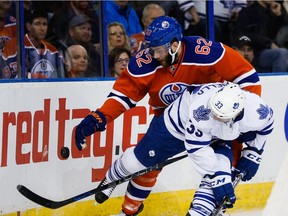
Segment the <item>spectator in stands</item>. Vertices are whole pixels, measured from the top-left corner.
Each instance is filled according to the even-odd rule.
[[[254,45],[252,41],[248,36],[244,35],[239,35],[241,36],[236,36],[234,40],[232,40],[232,47],[236,50],[248,61],[253,65],[257,72],[273,72],[284,71],[288,71],[288,64],[287,55],[283,54],[284,55],[279,55],[273,54],[274,50],[270,49],[265,50],[262,55],[258,56],[254,54]],[[271,59],[267,59],[267,56],[271,57],[269,58]],[[279,50],[283,50],[285,49],[281,49]]]
[[[129,43],[129,39],[126,33],[125,29],[121,23],[115,22],[113,22],[108,25],[108,52],[110,53],[111,50],[117,47],[120,48],[125,48],[129,50],[131,49]]]
[[[194,5],[193,1],[187,0],[177,0],[178,4],[178,6],[180,10],[183,14],[183,29],[186,31],[189,31],[187,30],[189,27],[191,28],[199,23],[200,19],[200,18],[196,9]],[[185,33],[188,34],[187,32]]]
[[[100,77],[101,75],[101,67],[100,56],[91,40],[92,40],[92,35],[91,22],[89,18],[87,16],[83,15],[79,15],[74,17],[70,20],[70,21],[68,25],[68,35],[66,39],[59,45],[58,49],[63,53],[65,53],[67,48],[68,47],[72,45],[79,45],[83,46],[86,50],[88,54],[88,68],[86,73],[86,77]]]
[[[96,44],[94,45],[99,45],[99,19],[89,1],[76,1],[65,1],[65,3],[60,4],[61,3],[56,1],[52,4],[59,4],[59,8],[54,14],[51,19],[49,23],[48,33],[47,36],[47,40],[57,47],[58,47],[61,42],[67,37],[68,31],[69,21],[74,17],[78,15],[86,15],[90,20],[92,24],[91,28],[92,34],[91,39],[91,43]]]
[[[1,56],[4,47],[7,43],[10,40],[15,37],[16,37],[16,19],[10,12],[11,7],[12,5],[12,1],[0,1],[0,54]]]
[[[62,56],[60,56],[56,48],[46,41],[44,40],[46,35],[48,26],[47,23],[47,13],[39,10],[31,12],[28,17],[25,17],[26,21],[26,25],[28,32],[25,36],[24,40],[25,52],[25,77],[34,79],[35,78],[60,78],[64,77],[64,64]],[[0,60],[0,66],[3,79],[8,79],[18,78],[18,68],[17,53],[16,38],[13,38],[8,42],[3,51],[2,57]]]
[[[130,51],[124,48],[115,48],[113,49],[112,49],[109,55],[109,72],[111,77],[119,77],[123,69],[124,69],[127,67],[131,57],[131,55]]]
[[[130,40],[131,52],[132,56],[134,55],[140,50],[144,48],[144,46],[143,42],[145,41],[144,38],[145,33],[144,33],[147,28],[154,19],[160,16],[164,16],[165,14],[164,10],[162,7],[155,3],[151,3],[149,4],[148,4],[143,8],[141,22],[142,20],[143,27],[143,31],[139,33],[135,34],[134,34],[129,38]]]
[[[232,40],[232,48],[233,48],[237,51],[249,62],[253,65],[257,72],[259,72],[258,66],[257,68],[256,65],[254,54],[253,45],[251,40],[248,36],[242,35],[235,37],[235,40]]]
[[[71,45],[71,46],[67,48],[65,55],[65,67],[67,74],[68,77],[71,78],[77,78],[84,77],[88,67],[88,55],[86,50],[83,46],[79,45]]]
[[[265,69],[269,68],[268,72],[288,72],[288,50],[285,48],[279,48],[275,41],[275,37],[280,29],[285,23],[285,17],[283,16],[281,6],[278,2],[272,1],[257,0],[253,2],[250,6],[241,10],[237,19],[233,34],[236,35],[244,34],[250,38],[253,42],[254,46],[254,54],[257,59],[257,64]]]
[[[184,29],[184,17],[183,13],[180,8],[177,0],[174,0],[168,1],[159,0],[154,2],[156,3],[162,7],[164,9],[166,17],[167,16],[174,17],[176,19],[183,29]]]
[[[227,44],[225,45],[230,45],[231,37],[231,23],[235,22],[237,18],[239,11],[243,8],[247,7],[247,0],[236,0],[234,1],[214,1],[214,18],[215,40]],[[184,35],[198,35],[206,38],[206,1],[198,1],[182,0],[178,0],[179,5],[181,10],[187,14],[185,14],[186,21],[185,26],[185,30]],[[186,11],[191,12],[187,9],[195,7],[198,14],[199,18],[194,14],[189,16],[189,13],[188,16]]]
[[[106,1],[106,10],[107,24],[109,24],[113,22],[117,22],[121,23],[124,27],[128,36],[130,36],[134,34],[142,32],[141,24],[140,23],[139,18],[135,10],[131,6],[128,1],[129,0],[116,0],[112,1]]]
[[[283,20],[282,25],[277,33],[275,40],[275,42],[279,47],[283,47],[287,49],[288,49],[288,1],[286,0],[282,1],[278,1],[280,4],[281,2],[281,16],[283,16]]]

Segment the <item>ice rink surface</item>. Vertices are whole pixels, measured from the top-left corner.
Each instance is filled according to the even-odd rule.
[[[230,213],[228,212],[224,215],[226,216],[260,216],[262,215],[262,211],[260,210],[254,210],[256,211],[252,211],[238,212]]]

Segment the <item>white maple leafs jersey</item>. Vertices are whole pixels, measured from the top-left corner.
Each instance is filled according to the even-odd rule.
[[[210,146],[211,141],[214,139],[218,139],[227,141],[231,141],[241,137],[248,146],[254,147],[259,150],[263,149],[266,142],[267,138],[273,129],[273,110],[256,94],[245,91],[246,99],[244,109],[235,120],[227,123],[216,120],[212,115],[211,111],[208,107],[208,102],[211,96],[224,86],[223,82],[188,87],[186,91],[170,106],[165,110],[164,115],[165,124],[169,132],[175,137],[184,141],[186,149],[196,166],[196,169],[202,174],[212,174],[216,171],[216,159],[213,150]]]

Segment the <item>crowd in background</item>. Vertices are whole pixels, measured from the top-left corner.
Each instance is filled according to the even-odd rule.
[[[25,78],[48,78],[103,77],[103,46],[100,35],[101,26],[100,7],[99,1],[36,1],[24,0],[24,32]],[[288,1],[276,1],[258,0],[252,1],[240,0],[226,1],[214,0],[214,23],[215,39],[235,49],[260,72],[288,72]],[[206,38],[206,2],[197,0],[157,1],[123,1],[116,0],[105,2],[106,6],[107,38],[101,38],[108,41],[109,75],[113,77],[118,77],[123,69],[127,67],[130,58],[145,47],[144,34],[145,30],[156,17],[166,15],[176,18],[182,27],[184,36],[199,35]],[[0,4],[0,79],[8,79],[21,78],[19,63],[19,49],[17,37],[16,8],[17,1],[3,0]]]

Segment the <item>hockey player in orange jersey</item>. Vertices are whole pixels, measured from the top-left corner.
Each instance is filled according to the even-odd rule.
[[[197,36],[183,37],[181,27],[175,19],[167,16],[162,16],[155,19],[147,29],[145,33],[145,42],[148,47],[140,51],[131,59],[127,68],[122,72],[120,77],[115,82],[113,89],[102,106],[91,113],[83,119],[76,129],[75,137],[77,148],[81,150],[86,147],[85,138],[96,132],[105,130],[106,124],[110,122],[127,110],[132,108],[147,94],[149,94],[149,103],[154,111],[154,118],[158,117],[168,105],[181,95],[188,85],[193,84],[229,81],[239,84],[244,89],[260,95],[261,91],[261,86],[258,75],[252,65],[245,60],[241,55],[231,48],[221,43],[205,39]],[[134,179],[129,182],[122,209],[121,215],[136,215],[141,212],[144,206],[143,201],[147,198],[156,182],[159,171],[154,171]],[[95,198],[98,203],[102,203],[108,199],[114,188],[95,194]],[[106,184],[105,179],[100,184]]]

